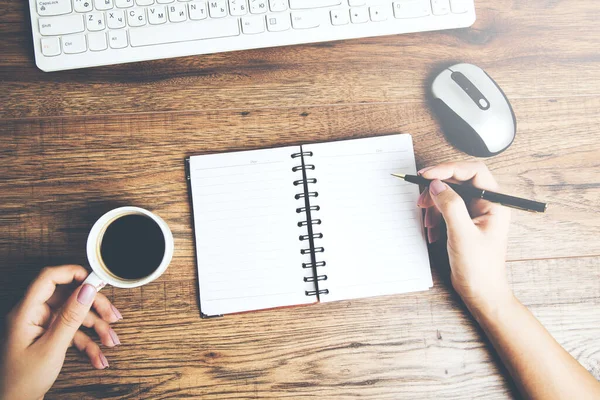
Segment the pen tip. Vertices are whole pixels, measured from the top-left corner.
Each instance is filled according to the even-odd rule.
[[[403,179],[405,178],[405,175],[403,174],[390,174],[393,176]]]

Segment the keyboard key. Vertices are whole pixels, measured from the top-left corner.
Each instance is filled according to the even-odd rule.
[[[201,2],[197,2],[191,3],[188,4],[189,11],[189,15],[190,19],[195,20],[201,20],[207,18],[207,15],[206,2],[202,1]]]
[[[227,15],[227,4],[226,0],[209,0],[209,13],[211,18],[219,18],[226,17]]]
[[[125,11],[121,10],[113,10],[115,11],[110,11],[106,13],[106,15],[107,25],[109,29],[117,29],[125,27],[126,24],[125,19]]]
[[[121,8],[129,8],[134,6],[134,0],[115,0],[115,3],[116,7]]]
[[[127,32],[124,30],[117,30],[115,31],[110,31],[108,35],[108,37],[109,43],[111,48],[116,49],[120,49],[124,48],[128,46],[127,36]]]
[[[48,56],[56,56],[61,53],[60,42],[59,37],[51,37],[47,38],[41,38],[41,50],[43,55]]]
[[[360,8],[352,8],[350,11],[351,22],[355,24],[360,23],[364,23],[369,21],[369,12],[368,8],[364,7]]]
[[[270,8],[272,12],[279,12],[286,11],[287,9],[287,5],[288,1],[286,0],[269,0]]]
[[[245,34],[254,34],[263,33],[265,30],[265,22],[264,17],[258,16],[251,16],[249,17],[244,17],[241,19],[242,31]]]
[[[291,24],[290,15],[287,13],[283,14],[271,14],[266,17],[267,25],[267,29],[271,32],[277,32],[289,30],[291,28]]]
[[[154,6],[148,8],[148,22],[153,25],[159,25],[165,23],[166,23],[167,19],[166,10],[165,11],[165,6]]]
[[[331,10],[330,13],[331,21],[332,25],[336,26],[345,25],[349,23],[349,14],[348,10],[342,9],[337,9],[335,10]]]
[[[157,3],[160,4],[169,4],[174,2],[174,0],[157,0]]]
[[[88,41],[89,49],[92,51],[101,51],[106,50],[108,46],[107,44],[106,33],[104,32],[101,32],[97,33],[89,33],[88,36]]]
[[[238,36],[240,33],[237,19],[225,19],[223,20],[209,20],[199,24],[166,25],[140,28],[130,30],[130,38],[132,47],[136,47],[168,43],[172,43],[232,36]]]
[[[82,15],[69,15],[67,16],[62,16],[50,18],[39,18],[38,22],[39,26],[40,34],[44,36],[51,36],[69,34],[83,32],[85,28]]]
[[[351,7],[355,7],[362,6],[366,5],[366,0],[348,0],[349,6]]]
[[[292,13],[292,25],[294,29],[306,29],[315,28],[320,26],[320,20],[318,16],[315,12],[306,11],[304,12],[296,12]]]
[[[136,27],[142,26],[146,24],[146,20],[145,9],[141,8],[138,8],[134,9],[128,10],[127,15],[127,21],[129,26]]]
[[[99,31],[104,30],[106,26],[105,25],[104,14],[102,13],[90,13],[86,15],[86,21],[87,29],[90,31]]]
[[[152,5],[154,4],[154,0],[136,0],[136,4],[139,6],[147,6]]]
[[[247,5],[246,0],[229,0],[229,6],[230,14],[233,16],[239,16],[246,15],[248,10],[248,6]]]
[[[82,53],[87,50],[86,40],[84,35],[71,35],[67,36],[62,36],[62,44],[63,50],[65,54],[73,54]]]
[[[94,0],[94,6],[96,10],[100,11],[104,11],[109,10],[113,8],[113,0]]]
[[[75,12],[82,13],[84,13],[92,11],[93,7],[92,6],[92,0],[74,0],[74,8]]]
[[[369,8],[369,12],[371,21],[375,22],[386,21],[388,17],[388,7],[380,6],[373,6]]]
[[[432,8],[434,16],[435,15],[445,15],[449,13],[450,13],[450,5],[449,0],[431,0]]]
[[[70,13],[72,10],[71,4],[71,0],[39,0],[36,2],[37,6],[37,11],[40,16],[53,16]]]
[[[168,7],[169,19],[172,22],[182,22],[186,20],[187,20],[186,9],[186,5],[177,3]]]
[[[323,7],[337,6],[342,4],[342,0],[290,0],[290,9],[295,10],[308,9],[312,9],[316,8]]]
[[[397,1],[393,2],[394,17],[398,19],[405,18],[414,18],[426,16],[430,15],[431,13],[430,5],[429,0],[414,0],[410,1]]]
[[[250,12],[254,14],[261,13],[265,13],[267,10],[267,0],[249,0],[250,2]]]
[[[452,13],[457,13],[457,14],[469,12],[468,11],[470,8],[470,0],[452,0],[450,1],[451,9]]]

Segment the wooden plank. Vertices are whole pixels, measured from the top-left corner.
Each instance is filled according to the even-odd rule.
[[[595,3],[575,0],[552,2],[477,0],[478,20],[472,29],[395,36],[174,59],[47,74],[36,69],[32,56],[31,31],[26,2],[2,0],[0,4],[0,47],[3,55],[0,64],[0,118],[70,115],[89,115],[159,111],[247,109],[335,104],[420,102],[425,96],[428,75],[457,60],[475,63],[488,71],[499,83],[511,99],[544,97],[587,96],[600,94],[598,51],[600,10]]]
[[[0,163],[4,175],[0,185],[0,259],[5,270],[27,279],[42,265],[69,262],[86,263],[85,244],[87,233],[95,220],[104,212],[116,206],[133,204],[153,210],[167,220],[175,235],[176,255],[170,274],[192,279],[196,276],[191,221],[183,162],[185,157],[195,154],[361,137],[399,132],[412,132],[419,167],[466,157],[446,143],[435,122],[422,104],[398,104],[319,107],[304,107],[276,110],[201,112],[10,121],[0,128],[0,134],[4,139]],[[488,164],[509,193],[551,202],[545,215],[514,212],[509,247],[509,260],[600,255],[600,242],[590,239],[600,235],[598,220],[600,181],[597,156],[600,146],[596,136],[599,123],[600,98],[576,98],[550,102],[544,99],[525,99],[516,101],[514,105],[521,122],[516,142],[506,153],[488,160]],[[29,274],[19,275],[17,270],[28,270]]]
[[[433,289],[427,292],[235,315],[213,320],[199,320],[195,303],[196,283],[192,280],[162,279],[141,289],[129,290],[109,289],[108,293],[126,318],[116,328],[124,344],[117,349],[105,349],[111,368],[101,372],[92,370],[82,355],[70,350],[64,369],[47,399],[120,398],[178,398],[194,396],[210,399],[301,398],[318,396],[339,399],[361,398],[386,399],[486,398],[501,399],[511,397],[513,388],[495,354],[463,306],[449,289],[447,279],[436,268]],[[509,262],[509,278],[516,295],[527,305],[563,346],[599,378],[597,338],[600,332],[600,257],[557,260]],[[151,298],[162,292],[182,298],[187,307],[165,307]]]

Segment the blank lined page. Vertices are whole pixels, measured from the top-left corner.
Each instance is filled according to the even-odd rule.
[[[200,292],[201,311],[208,315],[215,315],[315,302],[314,298],[305,296],[306,284],[303,279],[306,274],[301,265],[305,258],[300,253],[300,244],[298,238],[298,215],[295,211],[299,203],[294,197],[298,189],[292,182],[299,177],[291,169],[298,161],[291,158],[291,154],[299,151],[298,147],[282,148],[190,157],[190,172]]]
[[[311,173],[318,181],[311,187],[320,193],[311,203],[320,205],[319,217],[322,221],[319,230],[323,235],[318,244],[325,250],[321,257],[327,265],[319,269],[319,274],[326,274],[328,279],[320,284],[320,289],[329,289],[329,293],[320,297],[322,302],[424,290],[432,286],[431,272],[420,209],[415,206],[419,195],[418,186],[389,175],[393,173],[416,174],[416,169],[411,136],[405,134],[302,146],[305,151],[312,151],[311,163],[317,167]]]

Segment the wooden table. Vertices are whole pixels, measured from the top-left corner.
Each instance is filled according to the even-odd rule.
[[[56,73],[42,73],[34,65],[26,1],[0,0],[0,269],[0,311],[3,316],[43,265],[86,262],[84,242],[92,223],[104,212],[119,205],[135,205],[154,210],[166,220],[175,234],[175,258],[165,275],[154,283],[132,290],[104,289],[126,318],[115,327],[123,343],[119,348],[104,349],[112,367],[104,371],[92,370],[84,356],[72,350],[48,399],[112,398],[117,399],[202,397],[207,399],[286,398],[507,398],[517,393],[494,352],[449,285],[440,245],[432,248],[434,288],[428,292],[253,313],[209,320],[199,318],[196,268],[183,159],[189,155],[407,132],[412,133],[419,167],[468,157],[448,145],[425,101],[428,78],[442,67],[459,60],[478,64],[494,77],[512,101],[518,120],[518,135],[510,150],[486,161],[504,187],[517,194],[552,203],[544,216],[514,211],[509,250],[509,278],[515,292],[569,352],[598,377],[600,373],[600,79],[600,9],[595,1],[477,0],[478,21],[471,29],[397,36],[183,58]]]

